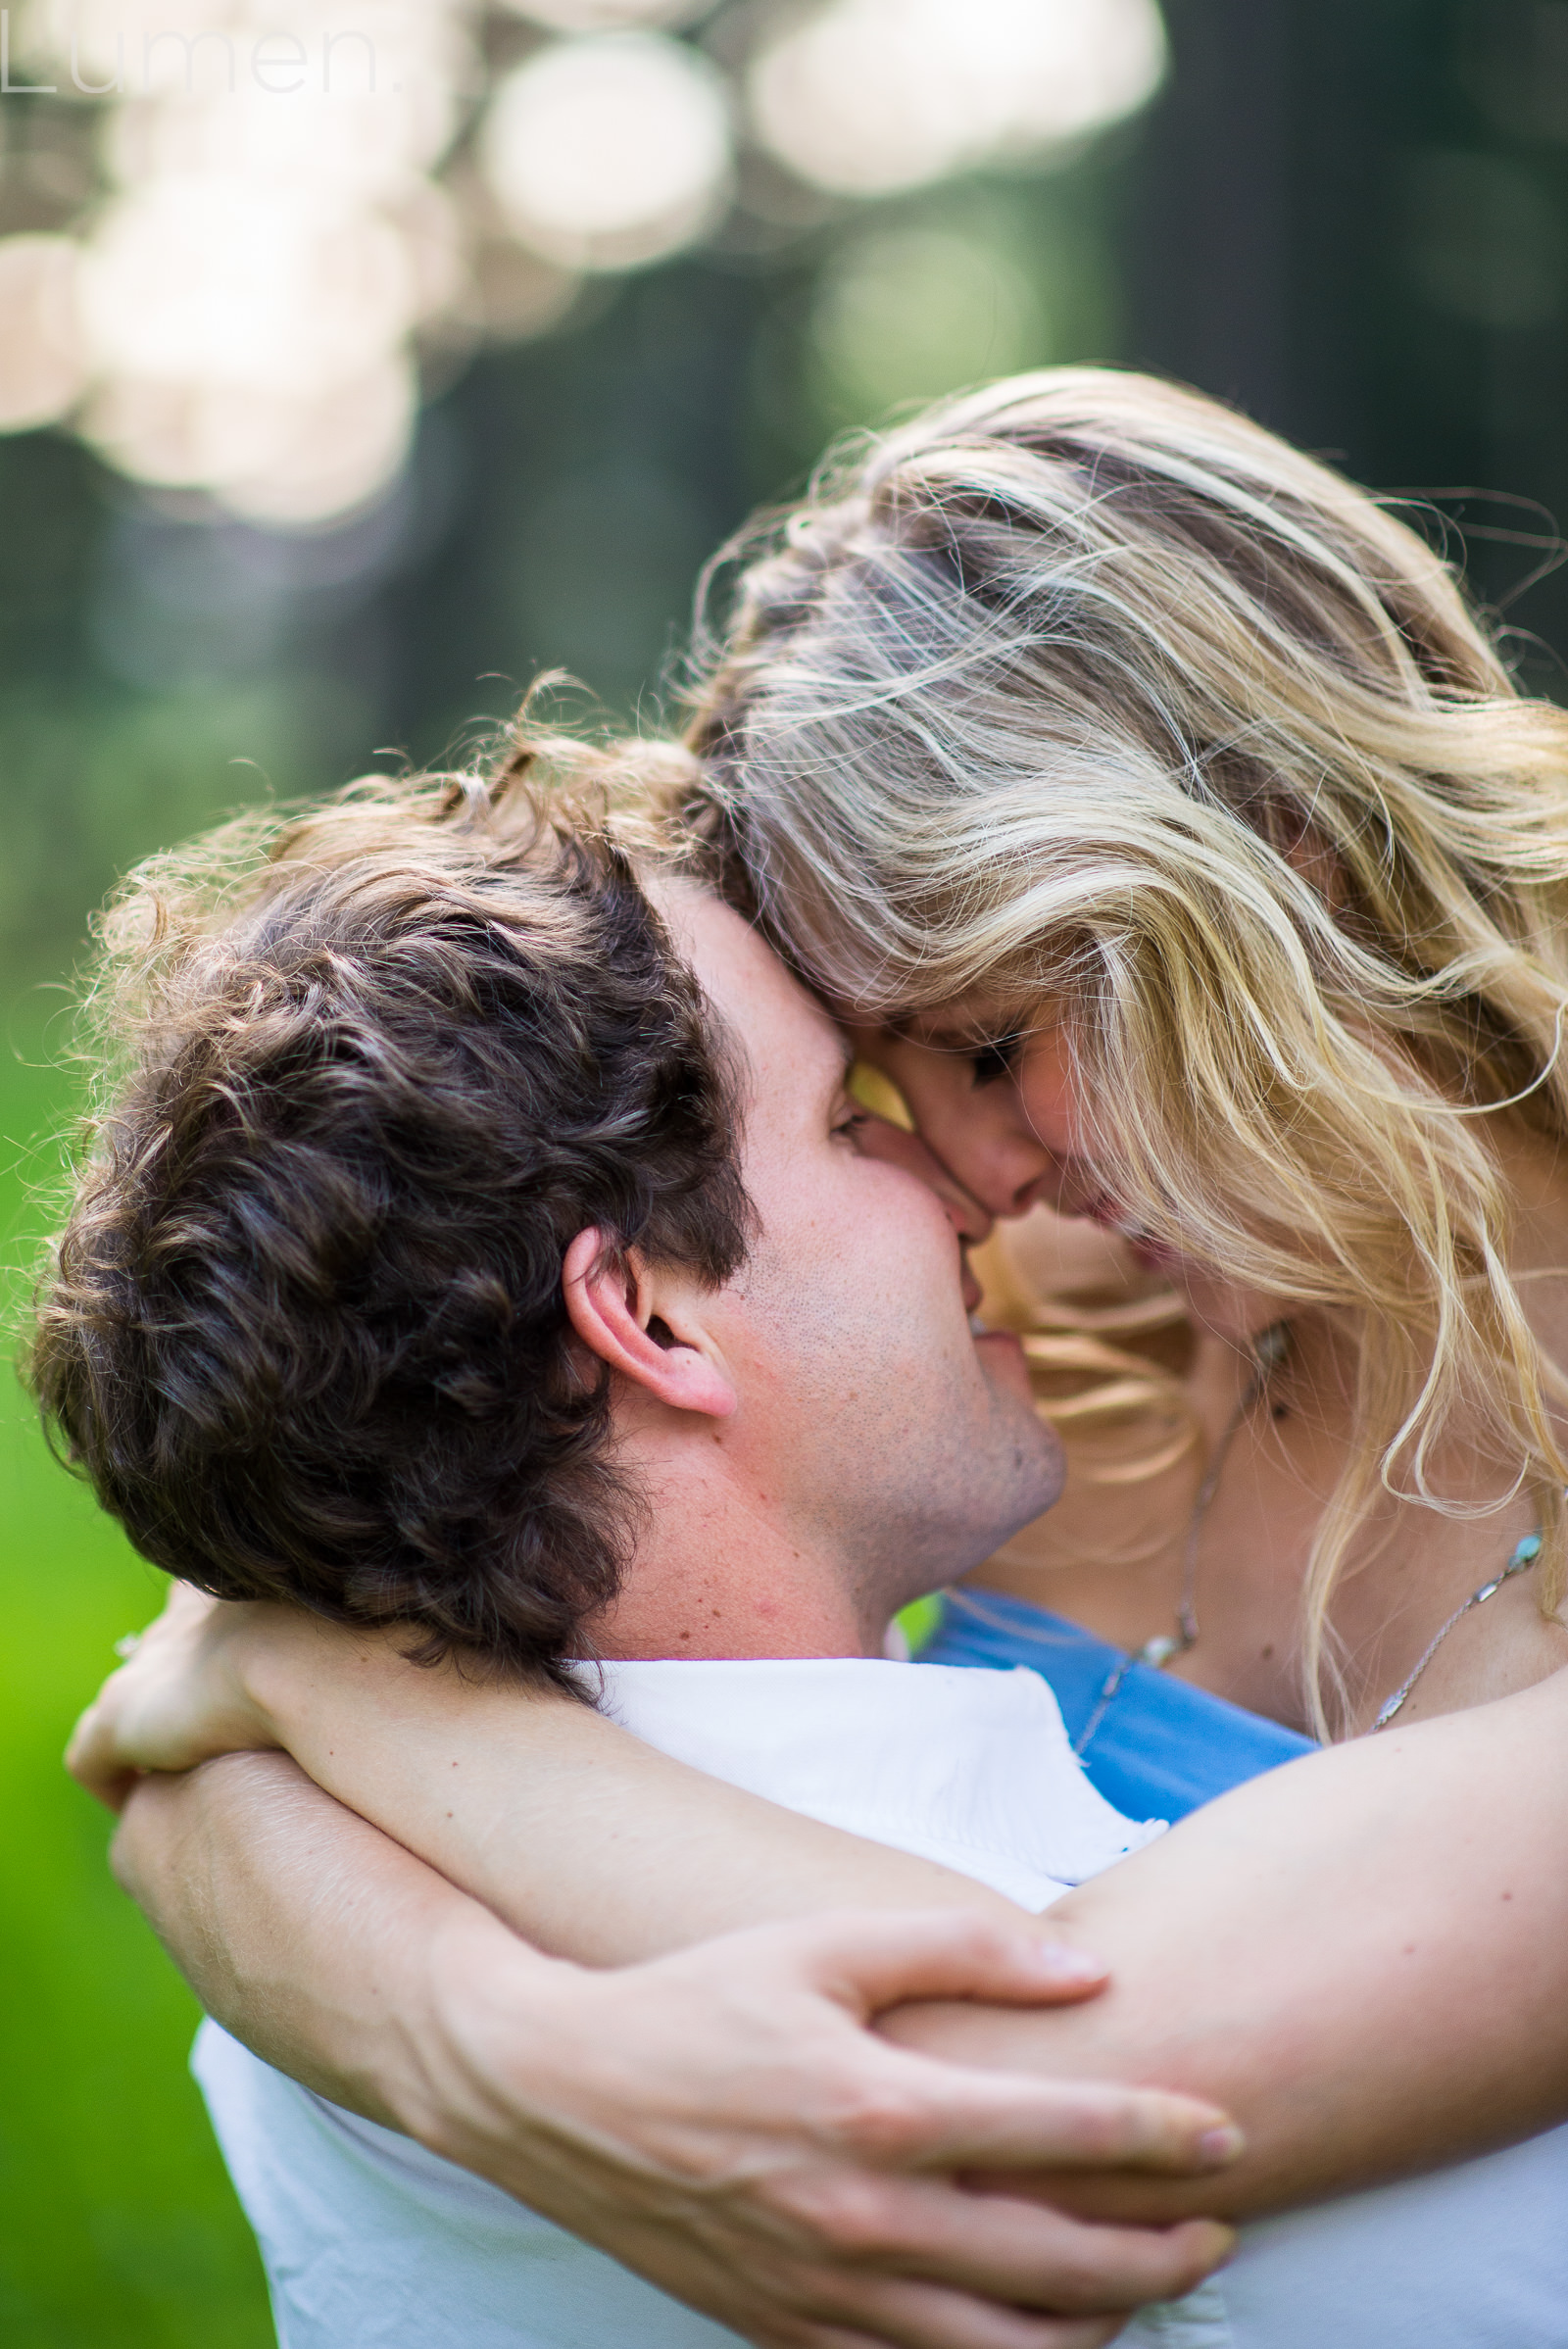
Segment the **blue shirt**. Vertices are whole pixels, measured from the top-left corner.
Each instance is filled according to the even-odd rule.
[[[1175,1820],[1240,1783],[1314,1749],[1311,1739],[1141,1662],[1069,1621],[1008,1594],[983,1590],[947,1593],[939,1627],[919,1654],[920,1662],[1001,1669],[1026,1665],[1047,1680],[1055,1695],[1073,1745],[1093,1786],[1116,1808],[1131,1817]]]

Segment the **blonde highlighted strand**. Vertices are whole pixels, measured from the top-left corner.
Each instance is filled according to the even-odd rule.
[[[1568,1139],[1568,714],[1521,694],[1444,559],[1395,513],[1214,401],[1132,373],[1070,367],[1021,377],[951,403],[827,465],[801,507],[741,539],[710,583],[687,739],[706,768],[683,812],[710,873],[749,902],[782,950],[826,993],[876,1019],[982,998],[1007,1025],[1049,1003],[1072,1034],[1096,1165],[1152,1235],[1300,1308],[1331,1307],[1358,1334],[1351,1452],[1318,1528],[1304,1592],[1308,1699],[1322,1735],[1346,1704],[1327,1625],[1336,1585],[1363,1553],[1384,1495],[1446,1515],[1486,1514],[1527,1489],[1541,1513],[1543,1610],[1560,1605],[1568,1566],[1567,1459],[1553,1414],[1568,1386],[1530,1331],[1507,1259],[1513,1212],[1494,1141],[1501,1119],[1554,1142]],[[1444,1445],[1460,1438],[1497,1489],[1476,1503],[1440,1490]]]

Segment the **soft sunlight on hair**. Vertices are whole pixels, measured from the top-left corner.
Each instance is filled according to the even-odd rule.
[[[1511,1211],[1484,1114],[1500,1109],[1554,1139],[1568,1133],[1568,1077],[1558,1049],[1568,986],[1568,714],[1521,694],[1443,560],[1396,515],[1323,466],[1208,399],[1132,374],[1074,367],[1024,376],[950,403],[828,465],[807,500],[728,550],[733,607],[701,637],[691,743],[710,772],[686,812],[717,878],[747,892],[783,951],[834,997],[883,1018],[975,994],[1027,1010],[1050,993],[1069,1017],[1095,1156],[1149,1233],[1248,1286],[1359,1317],[1354,1448],[1319,1527],[1307,1586],[1309,1696],[1327,1732],[1328,1601],[1383,1489],[1446,1514],[1468,1507],[1435,1490],[1434,1459],[1461,1419],[1502,1483],[1532,1491],[1545,1535],[1543,1608],[1563,1595],[1567,1466],[1546,1402],[1568,1389],[1528,1327],[1505,1257]]]

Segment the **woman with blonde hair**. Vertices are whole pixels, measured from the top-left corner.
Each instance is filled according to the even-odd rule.
[[[1114,1993],[1069,2012],[913,2009],[884,2027],[928,2048],[999,2064],[1191,2086],[1238,2113],[1249,2148],[1221,2178],[1060,2187],[1074,2209],[1165,2221],[1192,2209],[1243,2218],[1511,2143],[1513,2150],[1278,2223],[1220,2285],[1136,2337],[1314,2349],[1326,2340],[1546,2348],[1561,2339],[1559,2176],[1568,2104],[1562,1842],[1568,1828],[1568,1636],[1561,1627],[1568,1186],[1558,1162],[1568,1091],[1559,1046],[1568,983],[1568,717],[1522,698],[1440,558],[1373,500],[1211,402],[1135,376],[1058,369],[949,404],[828,469],[803,505],[742,541],[731,611],[701,639],[691,753],[667,807],[687,855],[833,1003],[947,1169],[997,1217],[1048,1204],[1109,1235],[1089,1300],[1031,1295],[1026,1249],[992,1267],[1050,1382],[1098,1366],[1110,1385],[1068,1397],[1089,1499],[953,1598],[931,1655],[1043,1669],[1089,1770],[1126,1810],[1194,1816],[1052,1912],[1111,1962]],[[308,1812],[315,1871],[278,1858],[298,1784],[196,1776],[131,1803],[122,1865],[220,2013],[330,2094],[386,2113],[616,2249],[607,2209],[644,2210],[666,2146],[671,2068],[726,2116],[722,2193],[664,2196],[661,2279],[760,2342],[953,2344],[1061,2340],[920,2227],[909,2117],[889,2115],[861,2200],[793,2198],[768,2051],[726,2007],[686,2025],[659,2008],[660,2069],[621,2049],[615,2109],[533,2085],[494,1997],[469,2022],[436,1956],[379,1987],[388,1944],[368,1895],[332,1930],[377,1984],[369,2003],[326,1983],[310,1884],[335,1866],[331,1805]],[[360,1814],[340,1866],[385,1871],[407,1937],[447,1892],[408,1850],[551,1949],[605,1964],[858,1896],[857,1846],[664,1768],[586,1709],[416,1674],[375,1641],[323,1629],[255,1672],[233,1718],[160,1742],[100,1715],[88,1774],[276,1741]],[[798,2045],[802,2142],[824,2142],[817,2050]]]
[[[1194,1323],[1187,1493],[1131,1570],[1115,1571],[1111,1493],[1087,1555],[1015,1553],[996,1574],[1012,1603],[956,1612],[935,1653],[1063,1637],[1017,1595],[1042,1590],[1140,1662],[1097,1692],[1091,1755],[1159,1668],[1324,1739],[1503,1693],[1566,1663],[1563,1358],[1568,1355],[1568,1186],[1557,1161],[1568,1123],[1568,715],[1521,696],[1446,565],[1407,524],[1320,465],[1208,400],[1143,377],[1073,368],[1018,379],[937,411],[825,475],[804,505],[748,548],[728,631],[710,644],[692,735],[706,777],[690,812],[721,871],[741,872],[769,934],[857,1025],[861,1052],[899,1085],[926,1140],[996,1215],[1015,1216],[1039,1199],[1119,1235],[1128,1271],[1176,1285]]]

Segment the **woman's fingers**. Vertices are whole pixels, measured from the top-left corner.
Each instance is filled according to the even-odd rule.
[[[860,2279],[849,2286],[836,2276],[821,2295],[821,2306],[785,2304],[760,2321],[726,2320],[761,2349],[1096,2349],[1114,2338],[1127,2320],[1120,2314],[1093,2317],[1043,2315],[931,2284],[893,2277]]]
[[[95,1703],[75,1724],[64,1756],[66,1768],[81,1786],[118,1817],[143,1774],[120,1764],[112,1734],[105,1734],[98,1719],[99,1709]]]
[[[64,1757],[67,1770],[90,1793],[118,1816],[140,1774],[124,1765],[115,1739],[112,1714],[99,1696],[78,1719],[72,1732]]]
[[[127,1660],[109,1677],[75,1726],[66,1752],[66,1767],[89,1791],[118,1811],[138,1775],[149,1771],[179,1772],[222,1752],[275,1743],[245,1700],[224,1661],[223,1633],[251,1612],[173,1583],[164,1610],[128,1646]]]
[[[868,2293],[863,2328],[845,2330],[836,2325],[807,2330],[802,2349],[837,2349],[840,2343],[859,2349],[1101,2349],[1123,2327],[1125,2317],[1088,2318],[1041,2316],[938,2287],[890,2280]]]
[[[781,2331],[750,2331],[746,2337],[762,2349],[1102,2349],[1121,2331],[1126,2320],[1016,2319],[1010,2313],[954,2295],[933,2293],[919,2305],[891,2305],[869,2319],[874,2330],[808,2321],[801,2326],[789,2322]]]

